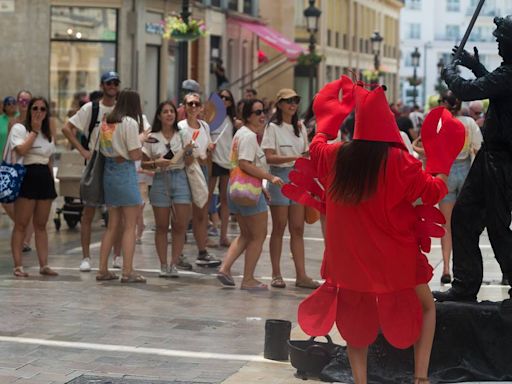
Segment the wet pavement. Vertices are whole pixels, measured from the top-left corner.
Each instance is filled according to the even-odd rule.
[[[288,288],[255,293],[222,287],[215,277],[215,269],[196,267],[191,272],[182,272],[178,279],[158,278],[159,264],[154,248],[153,231],[145,230],[141,245],[136,246],[135,266],[148,280],[147,284],[124,285],[117,281],[97,283],[95,279],[100,238],[103,230],[100,218],[94,222],[91,252],[93,271],[89,273],[78,272],[82,252],[79,243],[79,226],[72,231],[64,224],[58,232],[52,221],[48,224],[50,243],[50,266],[61,274],[57,278],[39,277],[35,251],[24,254],[24,264],[31,277],[21,280],[12,276],[12,260],[10,254],[10,222],[3,213],[0,217],[0,303],[2,308],[0,326],[0,383],[87,383],[168,384],[215,383],[238,384],[264,383],[289,384],[304,382],[294,376],[295,371],[288,362],[275,362],[263,358],[265,320],[278,318],[292,321],[292,338],[307,338],[297,326],[296,317],[297,304],[311,292],[294,286],[294,269],[286,239],[283,248],[282,269]],[[507,289],[499,285],[501,274],[486,237],[482,235],[485,281],[478,299],[502,300],[507,297]],[[313,277],[318,279],[323,246],[319,223],[306,226],[305,241],[308,272]],[[267,239],[256,273],[261,280],[269,284],[271,273]],[[441,251],[436,240],[429,258],[436,269],[431,288],[439,289]],[[195,260],[197,250],[190,235],[184,252],[191,263]],[[232,268],[239,288],[243,263],[242,257]],[[151,211],[147,206],[145,213],[147,228],[152,226]],[[223,256],[225,248],[211,249],[217,256]],[[236,234],[236,224],[230,224],[231,235]],[[59,198],[54,206],[59,207],[62,203]]]

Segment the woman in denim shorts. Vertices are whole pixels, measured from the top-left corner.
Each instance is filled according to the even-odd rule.
[[[185,129],[181,133],[177,125],[177,111],[175,105],[170,101],[161,102],[156,111],[151,132],[144,142],[142,168],[154,171],[153,184],[149,194],[150,204],[152,205],[156,224],[155,239],[156,250],[160,261],[160,277],[178,277],[178,266],[185,242],[185,236],[187,225],[190,219],[191,211],[191,194],[185,171],[185,165],[193,162],[191,136]],[[172,253],[171,264],[167,263],[168,229],[171,216],[172,234]],[[187,143],[183,148],[182,143]]]
[[[309,147],[306,128],[298,121],[298,106],[301,97],[292,89],[281,89],[277,95],[276,111],[265,131],[261,146],[265,153],[267,163],[271,165],[270,170],[271,174],[280,177],[285,183],[289,182],[288,176],[297,159],[308,154]],[[290,235],[290,245],[295,266],[296,276],[295,286],[312,289],[318,288],[319,284],[308,276],[305,270],[304,229],[305,207],[295,203],[282,194],[280,188],[270,184],[269,188],[270,198],[269,202],[272,218],[272,233],[270,239],[270,255],[272,267],[272,279],[271,286],[277,288],[286,288],[280,269],[280,262],[284,232],[288,224]]]
[[[451,167],[447,183],[448,193],[439,203],[439,207],[446,219],[445,227],[446,231],[445,235],[441,239],[441,243],[443,258],[443,271],[440,283],[447,284],[451,282],[450,265],[450,261],[452,249],[451,226],[451,217],[455,202],[460,192],[471,167],[471,158],[480,149],[482,142],[482,135],[478,126],[472,118],[467,116],[460,116],[461,102],[450,90],[441,98],[441,105],[445,107],[464,124],[466,135],[464,147]]]
[[[244,275],[241,285],[241,289],[250,291],[267,290],[268,286],[255,279],[254,274],[257,262],[261,254],[262,247],[266,237],[268,216],[265,198],[262,191],[259,197],[258,203],[254,206],[242,206],[231,200],[228,192],[228,205],[232,213],[236,214],[240,229],[240,234],[231,244],[220,268],[217,276],[223,285],[234,286],[235,284],[231,275],[231,267],[238,257],[245,251]],[[269,174],[266,169],[265,156],[257,141],[257,134],[262,133],[265,125],[265,118],[263,102],[258,99],[245,101],[243,108],[243,117],[244,125],[236,133],[233,139],[231,150],[231,156],[233,167],[237,166],[244,172],[261,180],[266,179],[275,185],[282,186],[283,182],[279,177]]]
[[[133,270],[133,261],[135,246],[135,230],[142,200],[138,186],[138,180],[134,161],[142,159],[141,140],[143,136],[143,119],[139,94],[135,90],[125,89],[119,93],[116,105],[110,114],[102,121],[99,136],[99,148],[105,159],[103,182],[105,203],[108,208],[109,217],[107,229],[104,234],[101,242],[99,268],[96,280],[100,281],[116,279],[116,275],[108,270],[108,257],[114,243],[118,226],[123,226],[122,237],[123,268],[121,282],[126,283],[145,283],[147,279]]]

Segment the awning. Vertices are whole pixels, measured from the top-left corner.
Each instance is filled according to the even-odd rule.
[[[247,22],[234,19],[229,20],[252,32],[259,36],[266,44],[283,53],[291,60],[296,60],[301,53],[303,52],[304,48],[273,29],[265,25]]]

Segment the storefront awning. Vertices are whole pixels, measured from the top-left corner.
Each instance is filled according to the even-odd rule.
[[[265,25],[231,19],[232,21],[244,28],[258,35],[266,44],[283,53],[291,60],[296,60],[303,51],[303,47],[271,28]]]

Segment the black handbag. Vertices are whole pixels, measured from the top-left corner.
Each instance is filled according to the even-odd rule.
[[[95,144],[92,155],[85,168],[80,181],[80,197],[83,202],[89,205],[100,205],[104,204],[103,176],[104,170],[105,158],[98,147],[99,139],[99,133]]]

